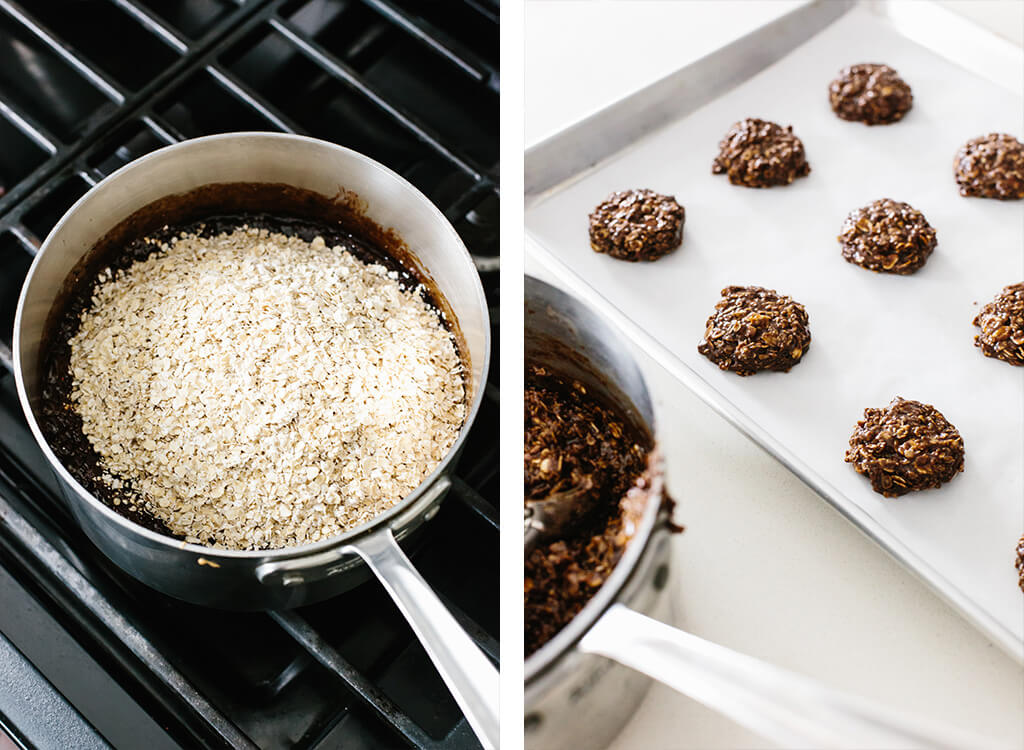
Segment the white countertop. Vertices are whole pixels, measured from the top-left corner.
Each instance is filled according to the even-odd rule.
[[[680,501],[679,518],[689,528],[675,543],[676,624],[708,639],[863,696],[992,737],[1011,748],[1024,748],[1024,671],[778,463],[739,433],[643,354],[637,352],[658,412],[661,441],[670,467],[669,483]],[[526,141],[528,145],[772,19],[794,5],[790,2],[596,2],[529,0],[526,17]],[[766,742],[666,687],[655,686],[636,716],[615,742],[613,748],[765,748]],[[944,2],[1019,44],[1024,33],[1024,3],[1014,2]],[[544,277],[543,269],[527,257],[526,272]]]

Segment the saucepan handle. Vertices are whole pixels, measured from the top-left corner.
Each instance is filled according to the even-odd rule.
[[[722,713],[747,728],[784,747],[867,749],[919,748],[961,750],[995,747],[992,742],[957,730],[910,718],[871,702],[830,689],[811,680],[689,634],[617,604],[610,607],[579,643],[581,651],[605,656],[641,672]]]
[[[499,672],[471,639],[416,570],[397,543],[390,529],[384,528],[346,547],[362,557],[389,593],[421,642],[466,717],[469,724],[485,748],[492,750],[499,744]]]
[[[261,583],[270,586],[297,587],[330,577],[352,567],[354,561],[352,555],[366,557],[354,549],[355,544],[345,544],[314,554],[263,563],[256,567],[255,574]],[[435,504],[451,487],[451,480],[443,475],[431,487],[427,489],[419,500],[420,507],[427,508]]]

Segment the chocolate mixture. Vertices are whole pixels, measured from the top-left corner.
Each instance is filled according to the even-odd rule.
[[[84,433],[82,419],[73,408],[71,396],[72,384],[69,341],[78,331],[83,311],[89,308],[100,270],[108,266],[116,272],[159,251],[161,245],[182,233],[208,237],[230,232],[244,225],[311,241],[319,235],[331,246],[338,245],[365,262],[381,264],[396,272],[403,287],[410,288],[420,283],[420,279],[385,250],[355,236],[337,224],[302,218],[276,216],[264,213],[240,213],[208,217],[198,221],[163,227],[110,248],[101,249],[99,257],[91,260],[87,269],[76,269],[70,286],[58,300],[47,324],[41,355],[42,389],[37,414],[42,432],[59,460],[85,489],[124,516],[150,530],[173,537],[164,524],[155,518],[137,502],[130,482],[125,481],[118,490],[101,480],[103,472],[99,457]],[[424,285],[423,297],[435,310],[439,307],[433,293]],[[438,315],[444,325],[449,326],[444,317]]]
[[[652,440],[616,410],[597,400],[580,382],[568,382],[537,366],[527,370],[525,401],[524,498],[543,499],[558,491],[577,487],[593,496],[581,504],[593,508],[589,514],[575,522],[563,538],[541,544],[527,554],[524,572],[525,652],[527,656],[539,649],[577,615],[607,579],[623,552],[631,534],[624,521],[628,492],[645,470]]]

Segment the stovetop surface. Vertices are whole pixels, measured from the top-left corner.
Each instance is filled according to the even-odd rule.
[[[39,243],[69,206],[105,175],[144,153],[185,138],[238,130],[301,132],[352,147],[398,170],[444,211],[475,256],[491,309],[495,354],[485,400],[458,468],[454,489],[412,549],[414,562],[487,653],[498,658],[497,466],[498,148],[497,2],[394,0],[181,0],[89,0],[16,3],[0,0],[0,361],[9,346],[18,291]],[[372,581],[329,601],[293,612],[233,613],[195,607],[158,594],[111,565],[76,527],[22,418],[9,366],[0,371],[0,685],[0,729],[23,746],[212,747],[477,747],[476,740],[418,642],[381,587]]]

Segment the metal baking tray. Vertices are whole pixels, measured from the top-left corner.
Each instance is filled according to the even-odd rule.
[[[1019,48],[929,3],[825,2],[807,3],[777,20],[581,121],[526,151],[526,222],[529,259],[554,273],[568,290],[605,312],[623,332],[686,386],[793,472],[1005,650],[1024,663],[1024,600],[1013,565],[1017,540],[1024,531],[1024,370],[982,356],[973,345],[973,317],[1004,286],[1024,279],[1024,203],[960,198],[952,176],[952,157],[964,140],[993,131],[1023,137],[1024,55]],[[961,430],[966,446],[966,470],[943,488],[892,499],[881,498],[843,459],[849,436],[865,407],[881,407],[898,395],[934,404]],[[762,373],[745,379],[719,370],[695,351],[707,318],[725,285],[755,283],[790,295],[808,307],[813,341],[802,362],[789,373]],[[587,241],[587,215],[608,193],[636,186],[676,195],[688,212],[682,248],[655,263],[630,264],[592,252]],[[836,236],[847,212],[882,196],[907,201],[923,212],[938,232],[938,247],[923,270],[909,277],[869,273],[842,260]],[[760,190],[737,187],[709,170],[719,140],[732,123],[749,115],[791,125],[804,143],[813,172],[789,186]],[[837,119],[827,103],[827,85],[840,68],[858,62],[885,62],[898,70],[914,89],[914,107],[899,124],[870,127]]]

